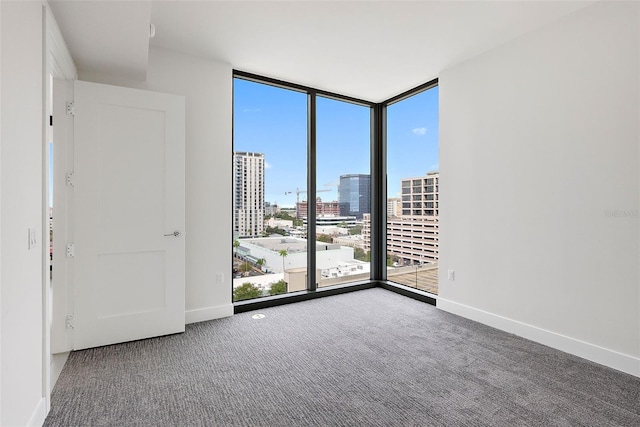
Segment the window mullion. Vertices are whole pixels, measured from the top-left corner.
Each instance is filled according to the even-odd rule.
[[[309,92],[307,97],[308,99],[308,132],[307,161],[307,197],[308,201],[307,206],[307,289],[310,291],[316,291],[317,287],[316,266],[316,92]]]
[[[383,281],[387,279],[386,258],[386,225],[387,221],[386,198],[387,193],[386,172],[386,104],[377,104],[371,108],[371,230],[371,254],[370,258],[371,266],[371,280]]]

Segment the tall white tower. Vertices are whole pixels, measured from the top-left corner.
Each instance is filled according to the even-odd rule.
[[[233,155],[233,176],[234,231],[237,231],[239,236],[260,236],[264,230],[264,154],[260,153],[242,152],[235,152]]]

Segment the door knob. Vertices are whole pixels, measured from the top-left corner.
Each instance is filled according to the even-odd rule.
[[[166,237],[178,237],[182,234],[178,231],[174,231],[173,233],[163,235]]]

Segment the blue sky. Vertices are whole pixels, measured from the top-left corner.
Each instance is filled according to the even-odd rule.
[[[388,197],[400,197],[400,179],[424,176],[428,172],[439,170],[438,122],[438,86],[389,106],[387,110],[387,177]]]
[[[234,78],[234,151],[264,152],[266,165],[265,182],[265,201],[285,206],[294,206],[296,200],[295,189],[306,190],[307,150],[307,101],[306,94]],[[325,201],[338,200],[337,185],[341,174],[369,173],[370,113],[368,108],[320,97],[317,101],[317,190],[325,190],[317,194]],[[388,110],[388,197],[395,197],[400,188],[400,179],[424,175],[429,171],[438,170],[438,87],[427,91],[390,106]],[[299,200],[306,200],[306,193],[302,193]]]

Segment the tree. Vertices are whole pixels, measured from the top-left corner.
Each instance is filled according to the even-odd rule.
[[[258,287],[252,283],[246,282],[241,285],[233,290],[233,301],[238,301],[247,299],[256,298],[262,296],[262,290]]]
[[[282,257],[283,267],[283,274],[285,270],[285,257],[289,255],[288,254],[287,250],[283,249],[279,251],[279,255]]]
[[[269,293],[271,295],[275,295],[282,294],[287,292],[287,284],[283,279],[279,281],[272,284]]]
[[[294,220],[295,218],[290,215],[286,212],[285,212],[282,211],[277,213],[273,216],[276,218],[287,220]]]
[[[262,269],[263,266],[265,265],[266,261],[264,258],[261,258],[256,261],[256,264]]]
[[[266,233],[269,234],[279,234],[283,236],[285,236],[288,234],[287,231],[279,227],[267,227],[266,229]]]
[[[349,234],[352,235],[354,235],[361,234],[363,226],[361,225],[356,225],[349,230]]]
[[[354,258],[361,261],[370,262],[370,252],[365,252],[364,249],[355,247],[357,248],[354,248]]]
[[[237,249],[240,245],[240,242],[238,240],[234,240],[233,244],[234,252],[234,256],[237,256]]]
[[[326,234],[319,234],[317,237],[317,241],[327,243],[332,243],[332,241],[333,241],[331,236]]]

